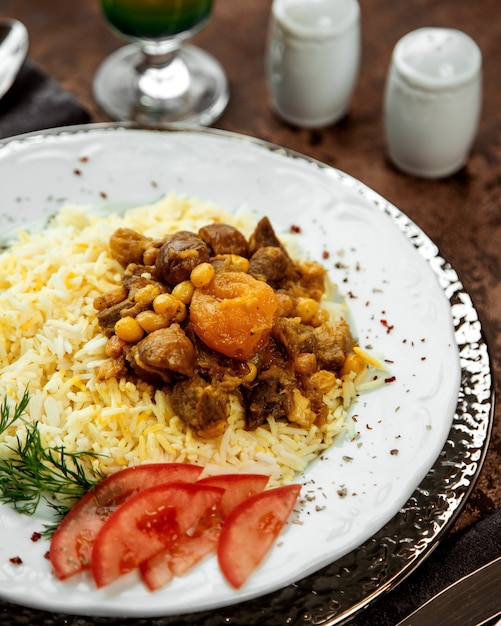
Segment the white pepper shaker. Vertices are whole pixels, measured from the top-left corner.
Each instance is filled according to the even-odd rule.
[[[359,71],[361,51],[360,18],[360,8],[357,0],[274,0],[271,11],[266,56],[266,69],[271,95],[272,108],[284,120],[294,125],[307,128],[322,127],[336,122],[347,112],[354,90]]]
[[[466,34],[459,30],[435,27],[424,27],[411,32],[398,41],[394,49],[386,83],[384,103],[384,121],[386,141],[390,158],[397,167],[406,173],[423,178],[440,178],[453,174],[461,168],[467,160],[478,128],[482,99],[481,52],[476,43]]]

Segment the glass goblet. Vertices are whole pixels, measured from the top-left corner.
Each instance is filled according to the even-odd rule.
[[[139,122],[148,125],[209,125],[217,119],[225,109],[229,96],[228,84],[225,72],[217,60],[201,49],[184,42],[205,26],[212,12],[212,0],[101,0],[103,13],[112,30],[132,43],[117,50],[102,63],[95,76],[93,88],[96,101],[107,116],[114,120]]]

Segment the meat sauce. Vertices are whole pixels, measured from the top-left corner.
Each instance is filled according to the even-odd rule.
[[[333,322],[319,304],[325,290],[325,270],[319,263],[294,261],[277,237],[267,217],[260,220],[249,240],[233,226],[216,222],[201,228],[198,233],[180,231],[161,240],[154,240],[129,229],[119,228],[110,238],[110,252],[124,267],[122,284],[94,301],[101,328],[108,337],[106,351],[108,358],[98,372],[99,379],[127,377],[135,381],[142,380],[156,388],[166,388],[170,393],[173,408],[177,415],[200,436],[217,436],[224,432],[233,401],[237,400],[243,409],[247,429],[251,430],[266,422],[268,415],[307,427],[326,422],[328,410],[323,398],[336,384],[348,355],[353,355],[354,342],[347,321]]]

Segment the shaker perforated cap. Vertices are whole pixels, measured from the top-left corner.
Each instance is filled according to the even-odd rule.
[[[462,85],[478,77],[481,70],[482,60],[481,52],[475,41],[465,33],[454,29],[434,27],[424,27],[411,32],[401,38],[394,48],[393,57],[394,66],[405,80],[417,87],[427,89],[445,89]]]

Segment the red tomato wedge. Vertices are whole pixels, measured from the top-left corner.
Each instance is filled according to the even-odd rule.
[[[269,476],[262,474],[223,474],[199,479],[198,484],[204,484],[223,488],[224,492],[223,496],[218,506],[223,519],[239,504],[250,496],[263,491],[269,480]]]
[[[205,515],[195,530],[193,535],[184,535],[181,542],[180,540],[170,552],[170,568],[175,576],[182,576],[186,573],[206,556],[216,551],[221,528],[221,521],[218,515]]]
[[[221,520],[217,514],[213,515],[208,514],[202,518],[193,535],[179,534],[170,545],[140,565],[140,571],[143,581],[151,591],[155,591],[169,583],[174,576],[183,576],[208,555],[215,553],[221,526]]]
[[[215,510],[211,511],[201,519],[191,535],[181,535],[171,544],[166,548],[141,564],[140,568],[142,579],[150,590],[154,591],[168,584],[174,576],[183,576],[208,555],[216,552],[221,528],[223,521],[235,507],[250,496],[263,491],[270,476],[259,474],[223,474],[225,475],[211,476],[198,480],[196,484],[207,485],[224,489],[222,497]]]
[[[205,513],[219,502],[223,493],[222,489],[205,485],[182,483],[169,483],[144,489],[130,498],[115,511],[104,524],[95,539],[91,559],[92,573],[98,588],[111,583],[121,575],[133,570],[143,562],[174,542],[181,533],[185,533],[199,521]]]
[[[278,487],[256,494],[245,500],[231,512],[222,527],[219,539],[217,555],[220,568],[224,576],[232,586],[238,589],[242,586],[268,553],[291,513],[295,504],[301,488],[300,484],[293,484],[282,487]]]
[[[166,549],[139,565],[141,577],[144,583],[150,591],[155,591],[165,586],[172,581],[174,575],[169,563],[168,554],[168,549]]]
[[[201,466],[179,463],[162,463],[158,464],[146,464],[121,470],[109,476],[99,483],[79,501],[65,517],[52,537],[49,554],[51,562],[57,576],[63,579],[90,567],[92,549],[95,538],[107,519],[119,506],[141,490],[156,485],[172,482],[195,482],[203,470]]]

